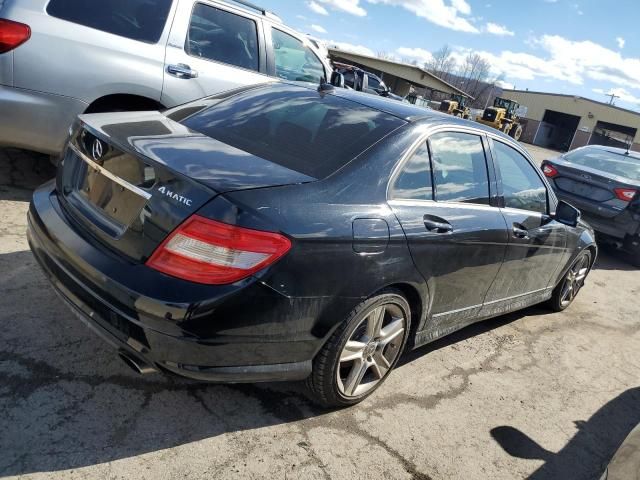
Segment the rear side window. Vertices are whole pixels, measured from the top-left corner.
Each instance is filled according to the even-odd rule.
[[[276,76],[286,80],[319,83],[321,78],[325,78],[324,66],[315,54],[299,40],[292,36],[274,28],[272,34],[275,62]]]
[[[196,4],[191,19],[185,49],[189,55],[220,62],[255,71],[259,70],[259,53],[257,27],[254,21],[244,17],[230,13],[224,10],[202,4]]]
[[[103,0],[92,2],[84,0],[51,0],[47,7],[47,13],[52,16],[81,25],[131,39],[151,43],[157,43],[163,31],[173,0]]]
[[[366,149],[406,122],[390,115],[329,94],[320,94],[316,90],[283,84],[257,88],[241,93],[185,119],[181,123],[191,129],[232,146],[306,175],[317,178],[325,178],[342,167]]]
[[[547,213],[547,190],[541,179],[527,159],[514,149],[500,142],[494,141],[493,143],[496,160],[502,180],[503,192],[506,207],[543,213]]]
[[[484,149],[480,136],[470,134],[454,132],[444,132],[432,135],[429,140],[431,147],[434,172],[434,181],[436,189],[436,200],[441,201],[450,201],[489,204],[488,174]]]
[[[431,168],[428,148],[426,142],[418,148],[412,156],[405,164],[396,179],[391,190],[391,199],[424,200],[433,200]]]

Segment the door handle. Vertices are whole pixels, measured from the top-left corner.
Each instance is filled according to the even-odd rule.
[[[431,232],[440,233],[449,233],[453,231],[453,226],[445,220],[438,217],[433,217],[425,215],[423,219],[426,229]]]
[[[198,78],[198,71],[192,70],[190,66],[185,64],[180,63],[176,65],[167,65],[167,72],[172,75],[178,78],[187,79]]]
[[[512,229],[513,235],[517,238],[527,239],[529,238],[529,234],[528,230],[521,225],[517,223],[514,223]]]

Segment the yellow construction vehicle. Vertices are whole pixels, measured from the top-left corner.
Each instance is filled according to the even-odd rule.
[[[458,94],[451,94],[450,99],[441,102],[439,110],[441,111],[461,118],[468,119],[470,118],[470,109],[466,105],[467,98],[465,96]]]
[[[519,122],[519,117],[516,111],[519,109],[520,105],[516,102],[503,98],[497,97],[494,102],[493,106],[485,109],[482,116],[478,116],[476,119],[477,122],[493,127],[507,134],[516,140],[520,139],[522,132],[522,126]]]

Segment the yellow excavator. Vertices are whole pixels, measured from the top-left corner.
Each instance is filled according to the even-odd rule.
[[[523,130],[522,126],[519,122],[519,118],[517,111],[520,106],[517,102],[503,98],[497,97],[494,102],[493,106],[485,109],[482,115],[476,118],[477,122],[490,126],[499,130],[510,136],[516,140],[520,139]]]
[[[460,94],[451,94],[450,99],[442,101],[439,108],[439,111],[462,118],[466,119],[470,119],[470,109],[466,105],[467,98]]]

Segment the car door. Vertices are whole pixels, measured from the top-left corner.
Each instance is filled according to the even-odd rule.
[[[178,11],[174,21],[166,51],[162,103],[167,106],[172,106],[241,86],[262,83],[272,80],[267,74],[266,55],[262,20],[243,11],[208,1],[180,0]]]
[[[465,131],[442,131],[431,135],[428,140],[420,144],[391,180],[389,191],[389,203],[403,227],[415,265],[427,281],[431,299],[431,327],[441,331],[455,328],[476,318],[486,294],[501,266],[506,249],[507,235],[504,220],[499,208],[493,202],[495,194],[495,178],[486,157],[487,145],[485,136]]]
[[[542,172],[521,152],[507,144],[496,139],[490,141],[491,149],[495,165],[502,213],[504,217],[509,235],[509,243],[503,265],[485,300],[485,313],[489,311],[513,310],[543,300],[548,297],[553,287],[550,283],[556,271],[563,263],[566,250],[566,227],[550,217],[550,202],[555,201],[542,177]]]

